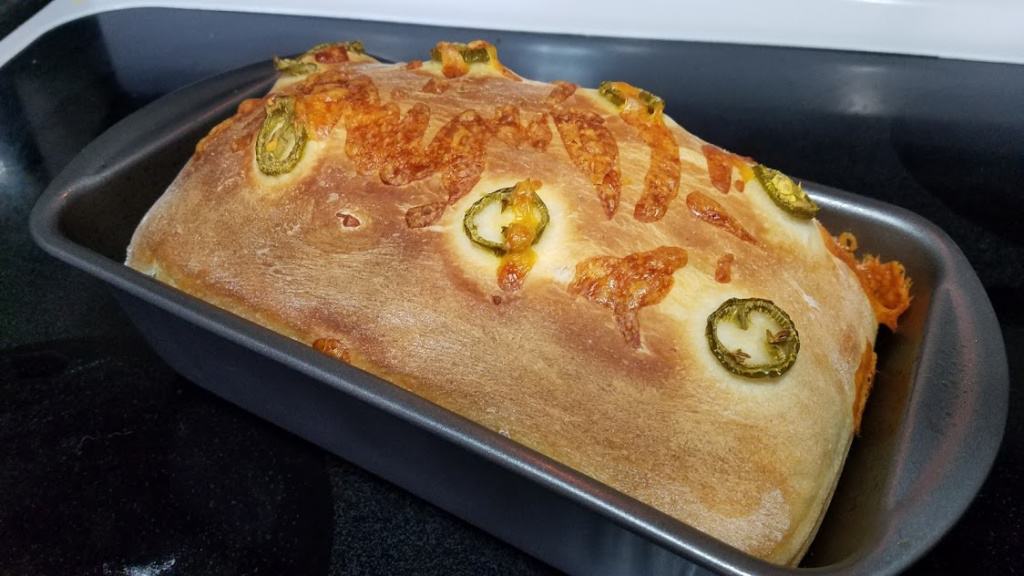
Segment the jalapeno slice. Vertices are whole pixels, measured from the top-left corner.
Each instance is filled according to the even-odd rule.
[[[277,70],[287,75],[298,76],[310,74],[318,70],[317,63],[307,59],[314,58],[318,51],[335,46],[342,46],[346,51],[358,54],[365,54],[365,49],[363,43],[359,40],[355,41],[335,43],[321,43],[314,46],[297,58],[286,58],[274,57],[273,62]]]
[[[477,201],[466,211],[463,222],[464,231],[471,241],[480,246],[491,251],[498,256],[504,256],[508,251],[507,235],[509,227],[502,227],[502,242],[496,242],[481,235],[478,225],[477,219],[481,212],[490,205],[499,201],[503,213],[510,205],[510,201],[516,188],[513,186],[488,193]],[[546,205],[536,192],[530,192],[530,205],[538,222],[532,245],[537,243],[549,222],[549,213]]]
[[[478,63],[485,63],[490,61],[490,55],[486,47],[472,47],[462,44],[456,44],[456,48],[464,60],[467,64]],[[431,51],[431,59],[440,62],[442,59],[440,49],[435,46]]]
[[[610,102],[615,106],[620,108],[625,105],[628,99],[632,97],[641,103],[645,107],[648,114],[654,115],[664,109],[665,103],[663,99],[652,93],[642,89],[637,88],[621,82],[604,81],[599,85],[598,93]]]
[[[274,57],[273,60],[275,68],[279,71],[287,75],[298,76],[308,74],[317,71],[317,64],[313,62],[304,62],[299,59],[295,59]]]
[[[800,218],[807,219],[813,218],[819,210],[818,206],[813,202],[800,185],[779,171],[762,165],[753,166],[753,171],[758,181],[775,204],[787,212]]]
[[[626,100],[625,96],[617,89],[616,89],[611,81],[603,81],[599,86],[598,93],[614,105],[620,107],[624,105]]]
[[[301,160],[306,142],[306,129],[295,119],[294,100],[290,97],[276,97],[269,101],[266,107],[266,117],[257,137],[256,146],[256,160],[261,173],[272,176],[284,174],[291,171]]]
[[[311,54],[323,49],[340,44],[344,46],[349,51],[357,53],[364,54],[365,50],[364,44],[358,40],[346,42],[328,42],[316,44],[305,53],[307,55]]]
[[[732,298],[726,301],[707,318],[706,336],[710,349],[715,357],[726,369],[735,374],[750,378],[764,378],[780,376],[790,369],[795,362],[800,348],[799,335],[790,317],[771,301],[759,298],[741,299]],[[751,355],[739,348],[731,349],[719,339],[719,326],[724,322],[731,322],[744,331],[750,329],[752,313],[760,313],[768,317],[775,325],[775,330],[767,329],[764,339],[765,352],[769,360],[761,364],[752,363]]]

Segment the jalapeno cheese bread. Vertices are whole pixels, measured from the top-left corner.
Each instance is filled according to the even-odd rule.
[[[893,327],[910,302],[909,283],[900,264],[855,256],[856,240],[846,233],[834,238],[814,218],[818,208],[797,183],[776,170],[703,142],[666,116],[661,98],[623,82],[605,82],[597,89],[523,79],[502,65],[493,46],[480,41],[467,44],[439,43],[425,62],[378,64],[357,42],[319,45],[297,59],[275,59],[282,76],[266,97],[245,101],[197,145],[195,154],[138,227],[128,251],[127,265],[404,387],[756,556],[787,565],[800,561],[823,516],[859,422],[874,374],[874,343],[879,323]]]

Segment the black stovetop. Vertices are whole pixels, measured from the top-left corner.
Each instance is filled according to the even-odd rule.
[[[0,69],[0,574],[206,574],[215,573],[332,574],[543,574],[554,570],[370,474],[185,382],[149,350],[100,283],[45,256],[28,237],[27,215],[37,196],[73,155],[115,121],[171,90],[222,71],[280,54],[295,53],[323,40],[361,38],[374,53],[394,61],[420,57],[434,40],[485,37],[499,44],[505,62],[524,75],[546,80],[564,78],[590,86],[613,75],[658,92],[666,80],[639,64],[652,58],[672,63],[675,76],[692,79],[687,90],[666,93],[669,113],[691,132],[805,178],[897,204],[929,218],[952,236],[975,266],[998,313],[1011,359],[1011,418],[999,458],[981,494],[957,526],[912,572],[1021,574],[1024,533],[1024,412],[1021,388],[1012,386],[1024,368],[1024,67],[862,53],[484,32],[294,17],[159,9],[135,9],[87,17],[49,32]]]

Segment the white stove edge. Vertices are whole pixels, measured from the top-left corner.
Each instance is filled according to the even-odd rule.
[[[564,1],[552,0],[424,0],[365,0],[361,2],[321,0],[290,0],[275,6],[256,0],[55,0],[0,41],[1,66],[44,33],[60,25],[93,14],[126,8],[160,7],[315,16],[499,30],[818,48],[916,55],[980,61],[1024,64],[1024,2],[1009,0],[728,0],[714,2],[647,0],[639,4],[621,0]]]

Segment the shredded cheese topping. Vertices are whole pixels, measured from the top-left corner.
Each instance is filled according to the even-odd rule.
[[[673,286],[673,273],[687,264],[687,253],[683,248],[663,246],[650,251],[630,254],[622,258],[610,256],[599,256],[577,263],[575,276],[568,289],[571,294],[584,296],[588,300],[612,310],[619,330],[628,345],[638,349],[641,343],[638,313],[640,308],[656,304],[666,296]]]
[[[846,231],[836,238],[831,236],[825,228],[819,224],[819,230],[826,245],[831,252],[853,270],[870,302],[878,322],[894,331],[898,328],[898,317],[909,308],[912,298],[910,294],[911,280],[907,277],[904,266],[898,261],[881,262],[879,256],[865,255],[859,262],[854,255],[858,247],[856,237]]]

